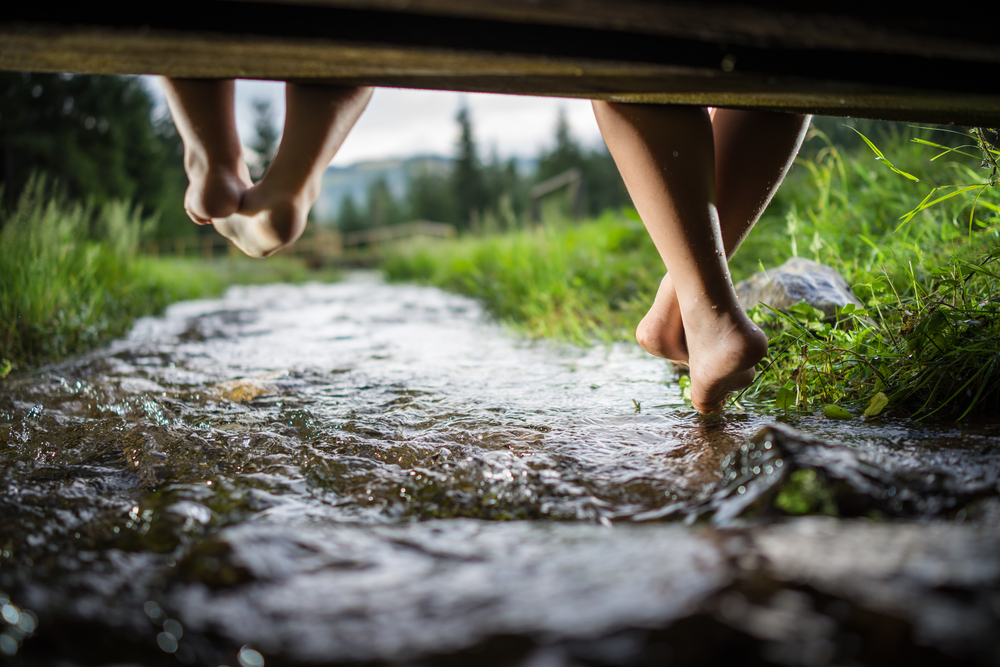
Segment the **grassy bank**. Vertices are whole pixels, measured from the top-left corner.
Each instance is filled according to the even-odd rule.
[[[137,253],[140,236],[151,224],[136,208],[117,202],[98,209],[63,199],[38,178],[26,188],[14,210],[4,213],[0,223],[0,377],[11,368],[26,368],[90,349],[110,338],[124,334],[136,317],[160,312],[168,304],[178,300],[219,295],[230,284],[304,280],[309,274],[299,262],[276,258],[264,263],[248,259],[219,261],[153,259]]]
[[[581,224],[552,220],[545,226],[485,237],[468,237],[452,242],[410,246],[406,251],[388,256],[381,266],[390,280],[420,280],[481,299],[495,315],[533,336],[565,339],[578,343],[626,338],[633,334],[636,318],[650,302],[663,271],[658,255],[636,214],[632,211],[610,212],[598,219]]]
[[[919,415],[937,414],[954,418],[986,410],[1000,402],[1000,327],[994,285],[1000,273],[997,266],[1000,193],[987,185],[991,172],[981,169],[982,153],[970,142],[922,129],[896,126],[872,138],[889,161],[879,158],[859,137],[846,147],[829,141],[832,120],[821,120],[774,201],[731,264],[735,281],[763,267],[773,268],[792,256],[803,256],[839,268],[865,306],[865,311],[845,312],[840,325],[824,324],[812,309],[801,307],[782,315],[757,307],[751,315],[771,332],[771,349],[752,388],[742,397],[786,410],[814,410],[825,405],[842,405],[858,415],[875,401],[870,413],[902,410]],[[629,338],[651,300],[663,268],[633,212],[622,212],[579,224],[548,221],[544,228],[412,249],[389,258],[384,268],[391,279],[421,280],[481,298],[490,310],[530,335],[558,337],[578,342]],[[914,209],[962,189],[951,184],[976,186],[908,216]],[[927,143],[967,144],[961,153],[933,147]]]

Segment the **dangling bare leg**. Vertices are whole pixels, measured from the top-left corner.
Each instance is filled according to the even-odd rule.
[[[748,319],[739,304],[729,276],[716,207],[713,127],[704,108],[619,104],[594,101],[594,108],[599,127],[636,207],[673,279],[687,343],[694,407],[702,413],[721,409],[728,394],[747,386],[753,378],[755,365],[767,351],[767,336]]]
[[[320,193],[323,173],[368,103],[372,93],[372,88],[348,87],[287,83],[286,88],[286,116],[284,130],[277,154],[260,182],[245,192],[238,210],[227,217],[212,219],[215,229],[251,257],[266,257],[299,238],[305,228],[308,214]]]
[[[716,192],[724,249],[730,259],[764,211],[792,164],[804,139],[810,120],[809,116],[765,112],[716,109],[712,117],[716,161],[715,174]],[[677,361],[688,361],[688,352],[673,280],[668,273],[661,282],[654,303],[637,328],[636,336],[640,346],[653,355]]]
[[[236,212],[244,192],[253,185],[245,163],[239,138],[236,131],[234,104],[235,80],[217,80],[175,79],[159,77],[173,119],[184,144],[184,166],[189,182],[184,201],[184,207],[189,217],[198,224],[209,224],[212,218],[228,216]]]

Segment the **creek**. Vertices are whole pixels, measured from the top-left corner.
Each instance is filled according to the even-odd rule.
[[[560,666],[694,664],[999,664],[1000,644],[1000,427],[789,417],[752,410],[704,418],[686,407],[670,366],[627,344],[581,348],[523,340],[490,321],[475,302],[431,288],[387,284],[361,273],[340,284],[234,288],[223,299],[175,304],[163,317],[140,320],[128,337],[94,353],[0,383],[0,657],[23,665],[170,664],[220,665],[403,664]]]

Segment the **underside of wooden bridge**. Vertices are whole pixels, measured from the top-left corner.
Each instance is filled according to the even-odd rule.
[[[139,74],[293,80],[396,87],[593,98],[635,102],[703,105],[982,126],[1000,126],[1000,47],[992,14],[951,4],[937,8],[937,14],[889,11],[879,3],[727,2],[675,2],[652,0],[304,0],[168,2],[129,2],[111,9],[110,3],[20,2],[7,4],[0,18],[0,69],[14,71]]]

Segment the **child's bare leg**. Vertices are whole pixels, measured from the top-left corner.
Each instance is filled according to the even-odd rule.
[[[190,218],[198,224],[208,224],[212,218],[232,215],[238,208],[243,194],[252,184],[236,130],[234,104],[235,80],[217,80],[176,79],[159,77],[173,119],[184,144],[184,166],[189,182],[184,201],[185,210]]]
[[[766,208],[791,165],[804,139],[810,118],[806,116],[768,112],[716,109],[712,117],[716,161],[715,172],[716,192],[723,243],[727,258],[731,258]],[[637,328],[637,340],[646,351],[654,355],[678,361],[687,361],[688,353],[672,278],[668,273],[661,282],[654,303]]]
[[[715,171],[712,126],[705,108],[618,104],[594,101],[595,114],[603,136],[652,239],[673,278],[686,337],[692,383],[692,403],[702,413],[720,409],[729,393],[747,386],[753,378],[755,365],[767,350],[767,337],[751,322],[741,308],[729,277],[715,202]]]
[[[278,151],[267,172],[259,182],[245,193],[238,212],[224,218],[211,220],[215,228],[249,256],[265,257],[296,240],[304,231],[309,211],[319,195],[323,173],[366,106],[372,94],[372,88],[344,87],[289,83],[286,87],[286,117],[284,131]]]

